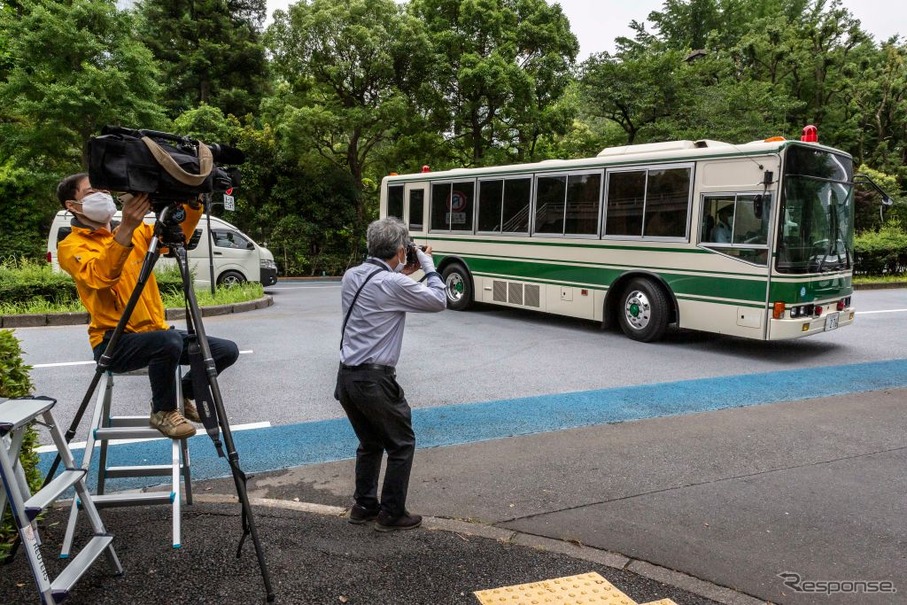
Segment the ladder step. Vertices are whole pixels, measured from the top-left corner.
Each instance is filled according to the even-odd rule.
[[[0,433],[5,434],[23,427],[36,417],[54,406],[56,399],[11,399],[3,401],[0,410]]]
[[[167,439],[157,430],[147,425],[147,419],[144,427],[99,428],[94,430],[96,440],[100,441],[104,441],[124,439]]]
[[[149,427],[149,415],[143,416],[113,416],[108,419],[108,426],[112,428],[133,427]]]
[[[108,535],[95,535],[80,551],[77,555],[51,584],[51,589],[55,602],[59,602],[66,598],[77,581],[84,573],[111,544],[114,536]]]
[[[111,479],[116,478],[155,476],[170,476],[173,471],[173,465],[139,465],[137,466],[118,466],[108,467],[105,471],[105,478]]]
[[[25,511],[28,517],[29,521],[33,521],[38,515],[43,510],[57,499],[67,490],[74,485],[87,474],[85,469],[66,469],[55,478],[46,486],[35,494],[24,503]]]
[[[173,496],[171,492],[161,492],[143,493],[137,493],[119,494],[121,493],[97,495],[92,496],[92,501],[98,509],[107,507],[122,506],[135,506],[168,503],[171,502]]]

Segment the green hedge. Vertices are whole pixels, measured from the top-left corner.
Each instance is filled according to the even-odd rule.
[[[68,274],[61,272],[56,273],[52,271],[50,265],[45,262],[32,261],[21,259],[10,258],[0,264],[0,300],[7,303],[24,303],[29,302],[36,298],[43,300],[60,302],[76,300],[77,294],[74,282]]]
[[[62,303],[79,300],[74,280],[65,272],[54,272],[49,264],[25,259],[8,258],[0,264],[0,301],[12,304],[27,303],[37,299]],[[178,293],[182,291],[182,282],[178,268],[174,265],[156,271],[156,279],[162,294]]]
[[[894,276],[907,274],[907,233],[903,230],[898,222],[889,222],[877,231],[868,231],[855,236],[855,271],[856,275],[875,276]]]
[[[0,330],[0,399],[22,397],[31,394],[33,387],[29,373],[31,366],[25,365],[22,358],[20,344],[11,330]],[[33,493],[40,488],[42,480],[38,467],[38,456],[35,451],[38,444],[38,434],[33,428],[28,427],[21,450],[20,457],[30,487]],[[5,557],[17,532],[7,508],[0,524],[0,558]]]

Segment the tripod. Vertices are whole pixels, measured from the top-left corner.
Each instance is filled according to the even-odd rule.
[[[184,236],[179,224],[179,216],[183,211],[181,205],[169,205],[162,209],[155,225],[155,230],[136,283],[121,317],[97,363],[95,374],[70,426],[65,435],[66,444],[72,440],[101,378],[110,366],[117,344],[140,297],[147,281],[160,255],[161,245],[166,246],[176,261],[180,271],[187,311],[186,315],[187,331],[189,335],[189,356],[193,379],[193,389],[198,411],[206,430],[220,457],[226,457],[232,473],[238,497],[242,506],[242,535],[237,550],[237,559],[247,536],[251,536],[264,582],[268,602],[274,601],[276,596],[273,591],[262,547],[258,535],[246,488],[247,477],[241,469],[217,380],[217,373],[192,285]],[[48,471],[44,485],[52,481],[61,460],[59,453]],[[10,560],[15,553],[17,543],[9,555]]]

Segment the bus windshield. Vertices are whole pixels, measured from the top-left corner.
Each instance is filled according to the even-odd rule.
[[[809,148],[794,146],[788,149],[782,191],[776,267],[779,272],[795,274],[830,272],[853,268],[854,202],[852,180],[852,160],[846,156]]]

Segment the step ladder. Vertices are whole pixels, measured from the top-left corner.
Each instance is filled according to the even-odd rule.
[[[9,505],[43,603],[56,605],[66,599],[75,584],[101,554],[105,554],[116,575],[121,575],[123,570],[112,544],[113,536],[108,534],[85,483],[86,471],[77,467],[60,429],[56,423],[51,412],[56,400],[48,398],[22,399],[0,401],[0,472],[5,489],[0,496],[0,516]],[[55,579],[49,578],[40,549],[41,541],[36,520],[39,514],[70,489],[74,488],[91,523],[93,536]],[[37,493],[31,494],[19,456],[26,429],[31,422],[36,421],[40,415],[49,431],[62,460],[64,470]]]
[[[96,508],[169,504],[172,508],[172,548],[181,548],[181,478],[184,482],[186,504],[192,505],[190,465],[187,439],[171,439],[171,453],[169,463],[120,466],[109,466],[109,443],[120,440],[143,441],[168,439],[149,425],[149,416],[112,416],[111,409],[113,396],[114,376],[147,376],[147,369],[120,374],[105,373],[99,382],[98,393],[81,464],[81,468],[87,473],[91,468],[94,451],[98,450],[97,488],[93,500]],[[107,481],[111,479],[137,477],[163,477],[170,476],[170,491],[106,493]],[[65,559],[69,556],[78,519],[78,513],[81,503],[74,498],[72,505],[60,557]],[[176,378],[178,407],[182,411],[181,375],[178,368]]]

